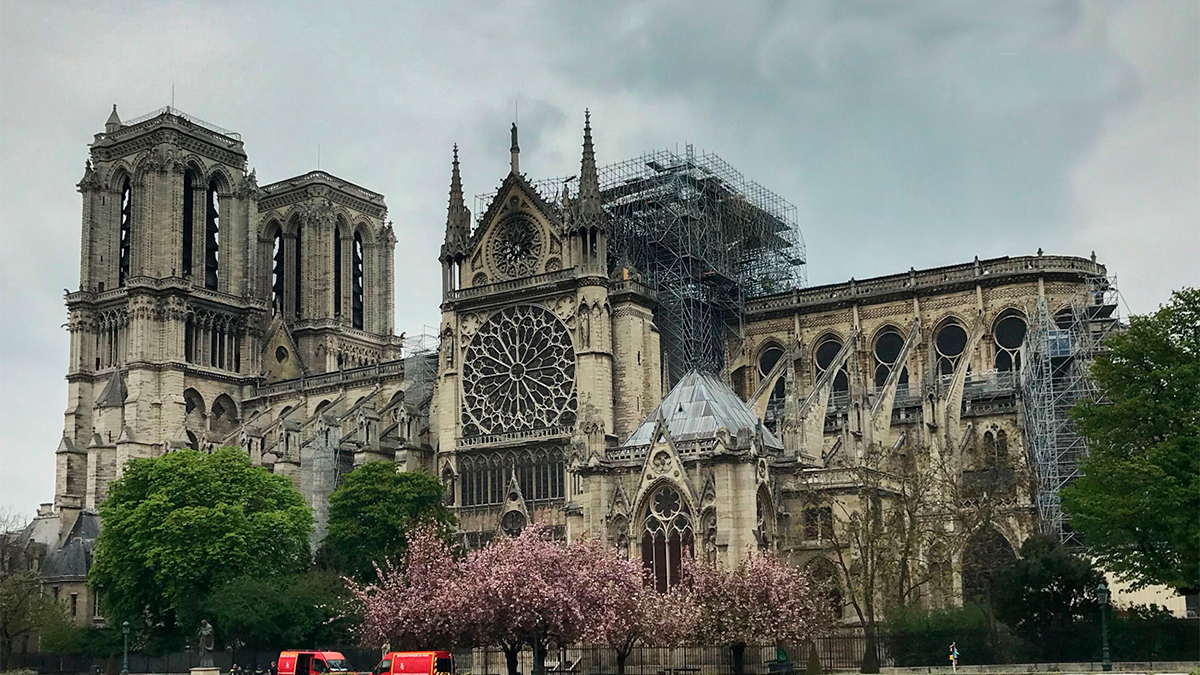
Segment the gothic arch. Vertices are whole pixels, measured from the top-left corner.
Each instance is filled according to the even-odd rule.
[[[816,585],[819,590],[824,592],[833,619],[840,620],[844,618],[845,607],[840,574],[835,564],[827,558],[819,555],[805,564],[804,571],[809,580]]]
[[[204,429],[204,421],[207,415],[207,409],[202,395],[195,388],[188,388],[183,392],[185,419],[185,425],[190,428],[199,429]]]
[[[809,355],[814,364],[816,361],[816,353],[820,345],[832,339],[844,346],[846,343],[846,336],[839,331],[831,329],[826,329],[810,342]]]
[[[783,343],[772,335],[762,342],[755,350],[753,360],[754,366],[758,375],[758,381],[766,377],[777,362],[787,358],[787,350]],[[763,358],[767,355],[768,350],[778,350],[779,354],[770,365],[763,363]]]
[[[234,431],[240,419],[240,413],[236,402],[227,394],[220,394],[212,404],[210,425],[218,440],[222,440]]]
[[[226,196],[231,193],[234,182],[224,166],[216,163],[205,176],[205,186],[209,185],[215,181],[217,185],[217,193],[221,196]]]
[[[633,515],[639,536],[643,570],[648,578],[661,593],[680,582],[683,555],[693,556],[695,533],[695,507],[686,488],[672,480],[661,478],[651,485]]]
[[[760,484],[756,493],[756,534],[760,548],[767,549],[773,546],[776,537],[778,522],[774,499],[766,484]]]
[[[971,354],[966,353],[970,342],[970,323],[954,312],[948,312],[933,323],[928,342],[929,350],[932,360],[934,374],[938,376],[945,376],[953,372],[960,360],[965,359],[969,362],[971,358]],[[962,334],[960,351],[956,354],[951,354],[953,347],[958,346],[958,338],[952,338],[955,331],[950,331],[951,327],[956,327]],[[940,340],[946,330],[946,340]]]
[[[128,177],[132,183],[134,175],[134,171],[125,160],[118,160],[109,169],[108,174],[103,183],[109,190],[116,191],[121,190],[124,179]]]
[[[963,601],[968,602],[978,598],[987,598],[994,588],[998,574],[1016,559],[1015,551],[1010,541],[993,526],[987,525],[972,534],[963,550],[961,560]]]
[[[361,235],[363,243],[373,245],[377,243],[379,233],[370,221],[364,219],[360,219],[352,226],[352,232]]]
[[[879,337],[888,332],[895,332],[904,337],[907,333],[894,323],[890,322],[886,322],[875,328],[870,334],[868,340],[868,344],[873,345],[875,344]]]
[[[207,183],[205,165],[204,160],[196,154],[190,154],[182,158],[181,162],[185,171],[190,169],[196,175],[198,179],[203,179]]]

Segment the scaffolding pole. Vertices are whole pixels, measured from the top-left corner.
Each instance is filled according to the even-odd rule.
[[[1044,297],[1039,301],[1022,349],[1022,383],[1026,428],[1030,454],[1036,476],[1036,504],[1040,530],[1067,545],[1081,544],[1061,508],[1060,491],[1080,475],[1078,460],[1087,454],[1087,440],[1078,434],[1069,413],[1072,407],[1081,400],[1098,400],[1099,392],[1089,370],[1094,359],[1103,352],[1105,339],[1118,323],[1116,281],[1103,277],[1091,277],[1083,289],[1063,307],[1052,313]]]

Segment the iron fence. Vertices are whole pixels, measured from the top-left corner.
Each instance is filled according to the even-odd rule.
[[[1100,627],[1086,622],[1074,626],[1021,633],[998,627],[937,628],[880,633],[875,643],[880,666],[946,666],[949,644],[957,644],[960,665],[1084,663],[1100,661]],[[1120,662],[1165,662],[1200,661],[1200,619],[1147,620],[1118,619],[1108,625],[1113,660]],[[787,646],[781,650],[774,646],[747,646],[744,651],[740,671],[746,675],[782,675],[805,672],[810,649],[815,649],[824,672],[859,671],[869,643],[862,633],[821,636],[805,644]],[[625,660],[625,675],[734,675],[739,669],[729,646],[708,645],[671,648],[635,647]],[[616,675],[619,671],[616,651],[605,646],[571,646],[551,649],[546,658],[546,675]],[[121,653],[108,657],[44,654],[13,654],[7,666],[10,670],[25,668],[48,674],[85,673],[117,674],[121,666]],[[494,647],[455,650],[458,675],[507,675],[505,652]],[[186,652],[153,656],[130,653],[129,666],[131,673],[185,673],[199,664],[199,654]],[[225,673],[236,664],[246,671],[267,670],[281,651],[238,649],[214,652],[214,664]],[[344,654],[354,670],[366,674],[379,660],[381,650],[361,647],[321,647]],[[533,673],[533,654],[528,648],[518,655],[518,671],[523,675]]]

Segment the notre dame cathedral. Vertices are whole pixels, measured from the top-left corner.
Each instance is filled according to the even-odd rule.
[[[661,587],[674,582],[685,554],[733,562],[751,547],[770,548],[832,580],[836,527],[856,508],[865,469],[886,477],[895,456],[924,455],[951,467],[960,505],[986,496],[997,506],[994,519],[970,532],[946,531],[969,545],[920,552],[937,577],[921,595],[929,604],[955,603],[969,587],[971,557],[1012,553],[1037,526],[1041,512],[1032,466],[1022,382],[1026,337],[1041,310],[1055,312],[1096,291],[1107,271],[1093,259],[1042,255],[992,259],[823,286],[764,288],[722,306],[704,331],[681,325],[663,307],[695,307],[721,275],[695,272],[708,286],[650,277],[637,261],[652,245],[614,250],[618,230],[631,223],[613,207],[633,189],[601,182],[589,121],[584,124],[579,173],[550,192],[521,173],[517,129],[512,127],[511,171],[474,220],[468,209],[455,150],[441,263],[443,290],[437,351],[409,354],[394,331],[393,252],[397,239],[382,195],[321,171],[259,186],[239,136],[169,108],[123,123],[115,110],[96,136],[78,190],[82,197],[80,284],[66,295],[71,346],[64,434],[58,447],[54,503],[42,507],[30,530],[42,576],[55,592],[78,595],[80,624],[99,616],[84,579],[98,523],[97,508],[127,460],[183,449],[241,445],[255,464],[292,479],[310,501],[322,537],[329,494],[356,465],[377,459],[440,476],[468,546],[539,522],[565,538],[598,537],[639,559]],[[713,359],[681,360],[681,343],[701,336],[716,346]],[[640,202],[649,211],[675,208],[660,192]],[[679,268],[695,271],[698,254],[677,255]],[[875,495],[903,489],[885,480]],[[702,191],[712,178],[700,176],[690,185]]]

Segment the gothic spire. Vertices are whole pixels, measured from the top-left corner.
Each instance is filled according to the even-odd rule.
[[[585,110],[585,121],[578,201],[579,205],[579,215],[585,220],[599,215],[601,211],[601,202],[598,176],[590,124],[590,111]]]
[[[453,149],[452,173],[450,189],[445,241],[447,248],[454,248],[463,244],[469,238],[470,220],[470,213],[465,204],[459,164],[457,143]]]
[[[105,133],[112,133],[120,129],[123,125],[121,120],[117,112],[117,107],[115,103],[113,106],[112,112],[106,122],[105,127]]]
[[[511,142],[510,153],[511,173],[519,174],[519,157],[520,149],[518,143],[518,132],[516,123],[514,122],[511,127]]]

